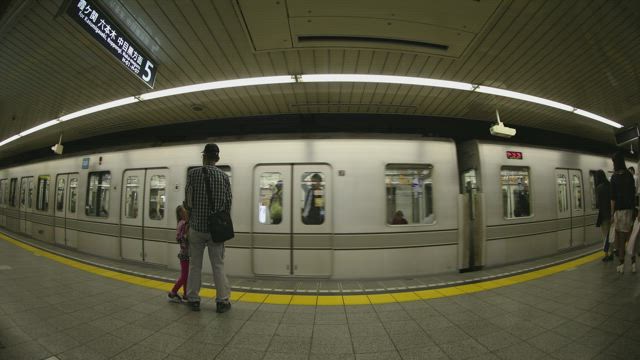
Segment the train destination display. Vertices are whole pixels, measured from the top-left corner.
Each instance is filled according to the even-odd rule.
[[[139,78],[147,84],[150,88],[154,87],[157,70],[156,64],[143,52],[141,47],[137,45],[108,17],[94,4],[87,0],[73,0],[67,9],[67,14],[72,18],[80,25],[114,56],[128,69]]]

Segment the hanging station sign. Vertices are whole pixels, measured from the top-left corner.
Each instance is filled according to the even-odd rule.
[[[87,0],[72,0],[67,10],[67,14],[90,34],[97,41],[122,63],[122,64],[151,88],[153,88],[156,76],[157,68],[156,64],[143,52],[141,47],[137,45],[122,31],[118,27],[109,17],[92,2]]]

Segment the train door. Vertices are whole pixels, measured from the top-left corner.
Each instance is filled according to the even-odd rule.
[[[460,269],[463,271],[477,270],[483,266],[484,238],[483,234],[484,224],[482,212],[480,187],[479,189],[476,169],[470,169],[462,173],[463,201],[463,209],[464,213],[462,215],[464,226],[462,226],[464,232],[460,256]]]
[[[73,248],[77,248],[78,244],[78,232],[76,228],[78,204],[78,195],[79,173],[73,173],[68,175],[66,198],[65,223],[65,246]]]
[[[579,246],[584,245],[585,239],[584,200],[582,175],[581,170],[569,169],[568,173],[570,181],[571,217],[571,226],[572,230],[571,241],[571,246]]]
[[[29,181],[30,177],[22,177],[20,183],[20,187],[19,210],[19,216],[20,222],[19,227],[19,231],[23,233],[27,234],[27,217],[28,217],[27,213],[28,209],[27,204],[28,206],[27,196],[29,193]]]
[[[166,262],[166,233],[168,214],[166,213],[168,169],[137,169],[135,170],[126,170],[123,174],[122,206],[120,223],[121,257],[125,259],[161,264]]]
[[[67,196],[67,192],[69,176],[68,174],[60,174],[56,176],[55,195],[55,205],[54,212],[55,216],[54,223],[54,240],[57,245],[66,245],[66,238],[65,234],[66,224],[66,213],[65,200]]]
[[[569,177],[568,170],[564,169],[556,169],[556,183],[557,205],[557,216],[559,223],[558,230],[558,246],[560,250],[571,246],[571,214],[569,192]]]
[[[0,226],[6,227],[6,197],[7,179],[0,179]]]
[[[568,169],[556,169],[557,208],[558,220],[560,221],[558,234],[559,238],[559,248],[562,249],[575,246],[584,245],[584,201],[582,179],[582,175],[580,170]]]
[[[125,259],[143,261],[143,221],[142,212],[145,177],[145,170],[127,170],[123,173],[122,190],[121,192],[122,196],[121,203],[122,205],[120,221],[121,257]]]
[[[254,171],[255,200],[253,219],[252,245],[253,269],[256,275],[329,277],[332,271],[332,231],[333,227],[331,210],[331,167],[325,164],[258,165]]]

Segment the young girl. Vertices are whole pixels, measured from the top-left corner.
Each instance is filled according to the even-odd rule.
[[[180,260],[181,273],[172,290],[168,294],[169,301],[174,302],[181,302],[181,299],[177,292],[182,286],[183,290],[183,299],[186,300],[186,295],[187,291],[186,286],[188,277],[189,263],[189,247],[187,235],[188,231],[188,214],[183,206],[179,205],[176,209],[176,214],[178,222],[176,233],[176,239],[180,246],[180,250],[178,257]]]

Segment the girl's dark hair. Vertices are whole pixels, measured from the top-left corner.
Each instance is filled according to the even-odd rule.
[[[609,184],[609,182],[606,176],[606,173],[602,170],[598,170],[595,174],[595,183],[596,187],[600,185],[601,184]]]
[[[184,209],[182,205],[178,205],[176,208],[176,218],[178,223],[181,219],[182,221],[181,214],[181,209]]]
[[[627,170],[627,166],[626,168],[624,153],[620,151],[614,154],[612,158],[614,165],[614,171],[616,171]]]

